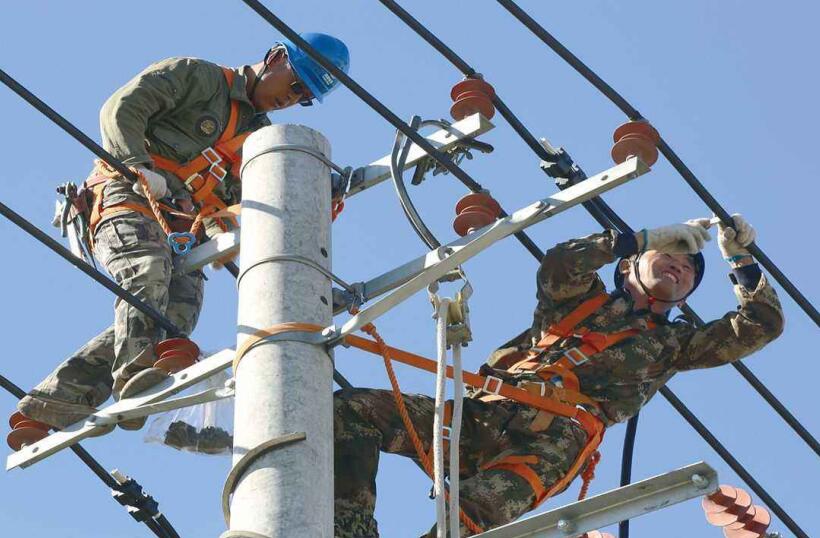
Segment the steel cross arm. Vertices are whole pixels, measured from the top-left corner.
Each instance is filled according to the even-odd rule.
[[[237,229],[217,235],[211,240],[192,249],[187,255],[176,258],[174,272],[179,273],[186,273],[199,269],[212,262],[224,257],[238,253],[240,246],[240,231]],[[480,114],[476,113],[452,125],[450,129],[441,129],[427,136],[426,140],[440,151],[448,151],[458,143],[468,139],[472,139],[493,129],[494,125]],[[390,154],[354,171],[347,197],[353,196],[390,178]],[[428,157],[424,150],[416,145],[410,148],[404,169],[409,169],[420,161]]]
[[[132,415],[145,416],[146,413],[130,413],[143,406],[151,406],[205,379],[230,366],[235,356],[234,349],[226,349],[208,357],[137,396],[117,402],[65,429],[51,434],[38,442],[24,447],[19,451],[8,456],[6,470],[18,467],[24,468],[34,464],[92,435],[111,423],[128,418]],[[157,413],[166,410],[157,405]]]
[[[339,329],[332,332],[328,338],[328,345],[340,344],[343,338],[371,322],[420,290],[441,278],[446,274],[498,241],[627,182],[649,171],[649,167],[638,158],[635,157],[526,207],[475,232],[428,253],[366,283],[364,287],[365,295],[370,298],[394,289],[395,291],[351,318]]]
[[[612,524],[662,509],[675,504],[713,492],[718,488],[717,472],[706,463],[700,462],[597,495],[553,510],[476,535],[483,538],[562,538],[579,535]]]

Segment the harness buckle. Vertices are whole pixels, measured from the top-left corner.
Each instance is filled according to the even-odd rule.
[[[201,151],[201,155],[212,165],[222,162],[222,157],[214,148],[210,146]]]
[[[212,163],[207,172],[214,177],[220,182],[222,182],[229,172],[224,168],[217,162]]]
[[[194,173],[185,180],[184,183],[186,187],[189,191],[193,191],[194,189],[191,184],[196,180],[199,179],[203,179],[200,173]]]
[[[486,378],[481,390],[486,393],[494,395],[498,395],[503,385],[503,379],[491,375]],[[490,389],[489,387],[492,380],[496,383],[495,389]]]
[[[542,382],[528,381],[524,383],[528,386],[533,385],[538,385],[540,388],[539,394],[542,398],[546,396],[546,382]]]
[[[577,347],[573,347],[563,352],[563,356],[567,358],[574,366],[579,366],[589,361],[589,357],[585,354]]]

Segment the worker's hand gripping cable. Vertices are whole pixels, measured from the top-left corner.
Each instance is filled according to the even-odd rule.
[[[436,498],[437,536],[442,538],[448,535],[447,529],[450,528],[450,535],[459,535],[459,447],[463,405],[464,389],[461,355],[461,347],[472,340],[469,324],[469,310],[467,301],[472,293],[471,285],[459,267],[453,278],[463,280],[464,284],[454,298],[443,298],[438,295],[439,282],[432,283],[427,289],[434,311],[433,317],[436,319],[437,365],[433,443],[434,477],[434,493]],[[452,416],[448,418],[446,410],[447,349],[452,347],[453,359],[452,373],[453,383],[453,395]],[[450,471],[449,498],[446,491],[444,462],[445,442],[449,443],[449,467]],[[441,280],[453,280],[452,273]],[[445,504],[449,500],[449,508]]]

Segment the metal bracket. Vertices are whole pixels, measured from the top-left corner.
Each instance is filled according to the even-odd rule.
[[[491,130],[494,126],[489,120],[477,113],[454,123],[447,129],[439,130],[424,138],[438,150],[445,152],[453,148],[460,142],[474,138]],[[390,154],[380,159],[355,170],[351,179],[347,195],[348,198],[380,183],[390,178]],[[414,144],[409,149],[404,169],[410,169],[428,157],[426,152]]]
[[[328,345],[337,345],[345,337],[371,322],[425,287],[443,277],[496,242],[530,226],[553,216],[627,182],[649,171],[648,165],[634,157],[626,161],[575,185],[517,211],[512,214],[468,235],[439,248],[365,283],[365,300],[393,290],[393,292],[352,317],[328,341]]]
[[[717,472],[705,463],[701,462],[619,488],[519,521],[476,535],[482,538],[564,538],[581,534],[665,508],[681,502],[708,494],[716,490],[718,486]]]
[[[146,416],[139,408],[152,409],[150,405],[162,402],[168,398],[230,366],[235,356],[234,349],[225,349],[172,376],[167,380],[131,398],[121,400],[86,418],[60,431],[55,432],[36,443],[24,447],[19,451],[8,456],[6,469],[10,470],[17,467],[28,467],[98,432],[99,428],[108,427],[112,421],[110,417],[117,417],[113,422],[131,417]],[[206,398],[217,395],[207,391],[191,397],[201,396]],[[228,397],[227,392],[222,392],[219,397]],[[158,409],[163,410],[161,405],[153,408]],[[177,401],[185,401],[184,397]],[[131,411],[139,411],[132,415]]]

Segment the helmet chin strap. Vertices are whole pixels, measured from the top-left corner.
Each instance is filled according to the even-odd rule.
[[[639,267],[640,258],[644,253],[640,253],[632,262],[632,270],[641,289],[647,297],[648,304],[650,308],[656,303],[676,304],[685,300],[695,289],[691,290],[681,298],[670,300],[662,299],[657,297],[650,292],[641,279]]]
[[[278,47],[274,47],[268,51],[263,59],[263,66],[259,73],[254,73],[255,77],[250,90],[249,100],[253,103],[253,99],[258,86],[261,81],[262,76],[266,73],[269,68],[271,58]]]

